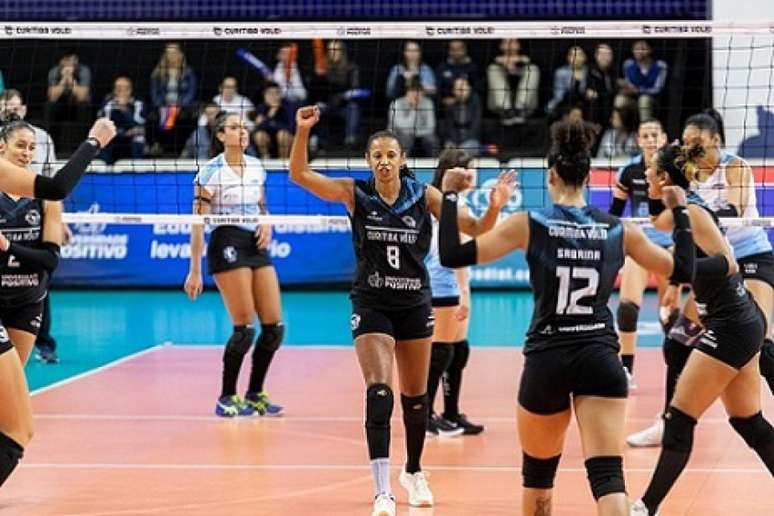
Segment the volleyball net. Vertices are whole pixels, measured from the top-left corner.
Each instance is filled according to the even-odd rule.
[[[589,193],[589,202],[606,210],[618,169],[637,152],[636,121],[649,117],[658,118],[671,140],[680,137],[686,117],[713,107],[725,118],[725,151],[743,156],[752,166],[761,220],[737,219],[726,223],[771,226],[774,214],[774,94],[774,20],[741,24],[683,21],[603,22],[341,22],[245,23],[7,23],[0,37],[5,87],[20,91],[27,120],[51,133],[60,163],[83,136],[97,114],[108,114],[119,123],[119,135],[110,154],[103,154],[64,205],[76,238],[63,251],[66,263],[83,263],[82,275],[99,260],[145,269],[154,260],[187,265],[186,240],[192,223],[268,222],[275,225],[274,256],[284,282],[296,282],[294,275],[282,269],[309,271],[308,256],[333,256],[320,275],[303,276],[303,282],[348,281],[352,266],[347,221],[343,207],[321,201],[287,181],[288,138],[279,133],[292,135],[295,107],[315,102],[324,116],[311,138],[311,167],[335,177],[369,177],[363,149],[369,133],[390,127],[404,134],[410,165],[420,180],[429,182],[443,147],[461,147],[475,157],[479,185],[467,195],[474,212],[486,210],[489,190],[500,170],[517,169],[521,185],[504,212],[538,208],[550,203],[545,184],[545,156],[550,124],[561,119],[584,119],[597,134]],[[260,157],[267,172],[265,188],[270,216],[191,214],[194,177],[207,164],[214,115],[223,110],[238,113],[250,130],[250,153]],[[522,284],[527,278],[522,262],[497,268],[479,284]],[[89,84],[82,99],[67,100],[75,85]]]

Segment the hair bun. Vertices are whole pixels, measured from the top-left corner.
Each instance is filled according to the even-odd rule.
[[[22,119],[16,112],[12,111],[4,111],[0,117],[0,122],[4,125],[12,123],[21,121]]]

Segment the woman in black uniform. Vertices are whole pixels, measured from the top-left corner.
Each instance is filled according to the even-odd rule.
[[[447,173],[443,183],[444,197],[441,217],[439,245],[442,264],[449,267],[459,267],[492,261],[518,249],[526,250],[535,301],[535,307],[524,351],[526,357],[519,390],[518,427],[523,453],[523,481],[522,514],[551,514],[553,484],[573,406],[580,431],[588,477],[599,515],[628,516],[629,506],[625,491],[621,452],[625,419],[627,379],[618,355],[619,345],[608,303],[616,277],[627,255],[644,268],[679,281],[690,278],[693,265],[693,247],[689,232],[681,225],[673,235],[676,245],[675,257],[649,240],[640,228],[587,205],[585,187],[589,178],[591,136],[582,124],[562,122],[552,128],[552,146],[548,158],[548,189],[554,205],[543,210],[513,214],[487,234],[462,245],[458,234],[456,193],[465,190],[467,177],[455,171]],[[671,206],[679,202],[676,191],[671,191]]]
[[[14,345],[9,338],[7,329],[0,323],[0,486],[8,478],[22,457],[24,449],[32,437],[32,422],[30,398],[19,353],[12,352]],[[6,160],[0,160],[0,192],[22,197],[55,200],[61,200],[71,192],[82,176],[90,162],[98,153],[114,136],[116,131],[113,123],[105,119],[98,119],[90,130],[88,139],[81,144],[64,167],[54,177],[49,178],[36,174]]]
[[[717,398],[721,398],[732,426],[763,461],[774,476],[774,428],[762,417],[760,399],[759,353],[766,333],[766,318],[745,286],[732,250],[717,225],[717,218],[698,195],[690,194],[688,214],[699,254],[703,257],[697,261],[695,281],[691,282],[704,331],[697,341],[678,380],[674,395],[664,416],[665,424],[661,453],[651,481],[642,498],[633,505],[631,514],[638,516],[656,515],[659,506],[687,464],[692,449],[694,429],[698,419]],[[674,215],[666,210],[656,215],[663,190],[669,184],[687,188],[700,169],[695,161],[703,152],[699,145],[686,150],[675,143],[659,150],[654,168],[647,171],[656,229],[668,230],[674,225]],[[666,296],[677,296],[677,288],[672,286]]]
[[[62,241],[62,206],[60,202],[26,198],[0,193],[0,280],[0,319],[8,332],[9,337],[20,357],[22,365],[26,364],[42,322],[43,301],[47,294],[47,287],[50,275],[58,265],[59,251]],[[36,142],[34,128],[21,120],[7,122],[0,130],[0,140],[3,144],[2,157],[17,166],[28,168],[34,157]]]
[[[366,159],[374,175],[368,180],[332,179],[309,168],[307,153],[308,136],[320,115],[317,107],[305,107],[298,110],[296,117],[297,127],[290,158],[290,180],[324,200],[344,203],[351,218],[357,268],[351,294],[353,311],[350,322],[358,358],[366,384],[366,432],[375,486],[374,515],[385,516],[394,515],[396,509],[389,482],[389,465],[390,419],[393,407],[392,374],[394,357],[397,361],[400,379],[403,419],[406,431],[407,461],[400,475],[400,482],[408,491],[410,506],[432,506],[433,498],[420,464],[426,429],[428,405],[426,391],[434,320],[432,314],[428,276],[424,261],[430,245],[431,233],[430,214],[440,215],[441,194],[436,188],[417,182],[405,168],[406,156],[397,137],[389,131],[377,132],[369,138],[366,148]],[[466,213],[460,217],[461,230],[468,234],[479,234],[493,227],[499,211],[493,207],[480,219],[476,220]],[[492,194],[494,201],[490,205],[503,205],[515,188],[513,173],[503,174]]]

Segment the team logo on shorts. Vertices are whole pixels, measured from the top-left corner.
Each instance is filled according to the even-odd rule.
[[[30,321],[30,326],[33,328],[39,329],[41,327],[42,319],[42,314],[40,314]]]
[[[41,221],[41,216],[39,211],[35,209],[32,209],[25,214],[25,221],[29,224],[33,226],[39,225]]]
[[[236,263],[238,256],[238,252],[234,246],[226,246],[223,250],[223,255],[225,259],[228,263]]]
[[[435,319],[433,315],[430,315],[426,324],[426,327],[429,328],[433,328],[435,325]]]
[[[0,326],[0,343],[5,343],[10,341],[6,328],[2,326]]]
[[[354,331],[358,329],[361,321],[361,317],[358,313],[353,313],[350,320],[351,330]]]
[[[744,266],[744,270],[745,274],[752,275],[757,274],[758,268],[758,263],[752,262],[754,263],[745,263]]]

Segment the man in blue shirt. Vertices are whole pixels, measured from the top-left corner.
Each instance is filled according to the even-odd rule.
[[[667,64],[661,60],[653,60],[651,47],[646,40],[635,41],[632,47],[633,58],[627,59],[623,66],[624,79],[621,91],[615,101],[615,107],[638,106],[641,121],[652,117],[656,102],[664,87],[667,75]]]

